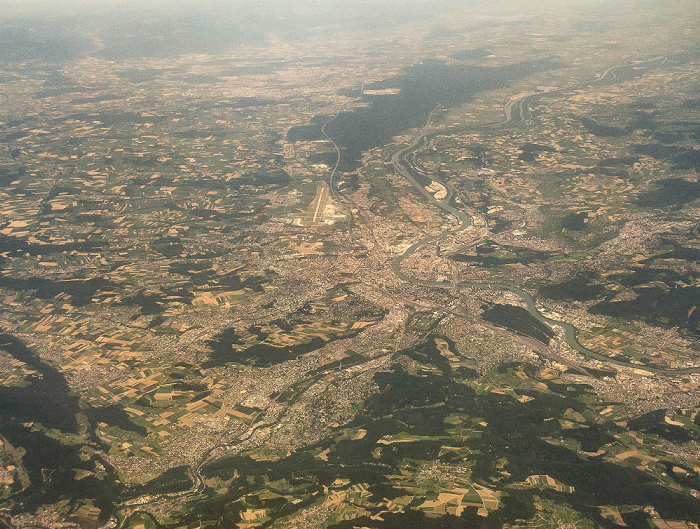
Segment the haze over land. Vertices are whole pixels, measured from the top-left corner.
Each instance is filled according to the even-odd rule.
[[[251,528],[697,528],[700,523],[700,208],[700,23],[696,1],[313,1],[5,1],[0,4],[0,525],[11,527],[155,529]]]

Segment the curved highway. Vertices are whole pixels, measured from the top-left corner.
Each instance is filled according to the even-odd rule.
[[[499,128],[507,125],[523,123],[531,119],[532,115],[530,109],[531,104],[535,102],[542,97],[560,95],[569,92],[590,87],[591,85],[598,84],[608,81],[616,82],[625,80],[625,76],[618,72],[628,71],[628,75],[634,71],[643,70],[655,65],[664,65],[669,59],[669,55],[664,55],[636,63],[625,64],[609,68],[593,80],[569,87],[534,93],[511,100],[504,105],[504,118],[502,121],[478,127],[476,129],[488,129]]]
[[[412,244],[404,253],[394,259],[391,264],[392,269],[396,276],[405,281],[426,287],[452,288],[453,284],[446,281],[441,282],[418,279],[408,275],[401,270],[401,263],[423,246],[436,243],[468,227],[471,223],[471,217],[450,205],[450,201],[455,194],[455,190],[450,184],[432,176],[428,177],[446,187],[448,193],[444,199],[438,199],[420,184],[421,176],[409,160],[412,154],[421,147],[430,133],[426,130],[437,107],[430,115],[422,133],[418,135],[410,145],[399,150],[390,159],[397,173],[411,183],[417,191],[429,201],[445,212],[456,217],[460,222],[459,226],[435,236],[425,237]],[[511,284],[501,283],[459,282],[459,287],[475,290],[499,290],[511,292],[521,298],[530,314],[542,323],[561,327],[564,331],[565,339],[568,345],[580,354],[603,362],[669,376],[700,373],[700,367],[669,369],[638,364],[606,356],[584,347],[578,340],[578,331],[573,325],[546,317],[539,311],[531,294]],[[531,118],[529,106],[532,101],[542,96],[563,93],[565,89],[559,89],[532,95],[528,95],[508,102],[504,107],[505,119],[498,123],[484,126],[483,128],[493,128],[523,122]],[[625,65],[608,69],[593,82],[598,82],[614,77],[617,70],[632,66]],[[664,63],[667,57],[658,57],[633,66],[638,68],[658,62]],[[517,109],[518,119],[513,118],[513,109]]]
[[[430,114],[422,133],[417,136],[411,144],[394,153],[391,162],[397,173],[411,183],[420,194],[443,211],[458,218],[459,225],[436,236],[430,236],[420,239],[392,261],[391,266],[396,276],[405,281],[426,287],[453,288],[453,283],[417,279],[404,273],[401,269],[401,263],[424,245],[438,242],[467,228],[472,220],[470,216],[449,204],[458,193],[451,184],[432,176],[428,178],[443,185],[447,192],[446,198],[438,199],[420,184],[420,179],[425,177],[420,174],[408,158],[425,145],[430,135],[449,131],[427,131],[433,115],[439,109],[438,104]],[[570,324],[551,319],[540,313],[532,296],[527,292],[513,285],[502,283],[459,282],[458,287],[476,290],[500,290],[510,292],[520,297],[526,305],[529,313],[543,323],[560,326],[564,331],[567,344],[581,354],[605,362],[665,375],[676,375],[700,373],[700,367],[681,369],[666,369],[636,364],[608,357],[587,349],[578,342],[576,328]],[[200,472],[215,450],[228,447],[236,443],[227,443],[213,447],[203,454],[198,463],[190,467],[193,485],[191,489],[179,492],[158,494],[145,498],[123,502],[116,506],[106,527],[124,528],[135,515],[148,516],[157,528],[159,524],[152,514],[138,509],[155,501],[194,495],[202,492],[206,488]],[[595,80],[584,85],[528,95],[509,101],[504,107],[505,120],[476,128],[487,129],[522,123],[531,118],[530,104],[543,96],[552,96],[617,77],[616,71],[626,68],[642,68],[657,62],[665,63],[668,57],[664,56],[635,64],[628,64],[608,69]],[[329,178],[329,184],[334,198],[339,198],[333,181],[340,163],[341,149],[326,132],[326,126],[340,115],[342,110],[322,126],[322,132],[336,150],[337,160]],[[116,512],[126,507],[137,507],[118,524]],[[261,426],[255,423],[241,438]],[[347,207],[351,220],[353,213]]]

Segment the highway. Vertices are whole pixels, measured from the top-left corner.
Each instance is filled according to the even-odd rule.
[[[568,345],[582,355],[608,363],[668,376],[700,373],[700,367],[677,369],[666,369],[646,366],[608,357],[585,348],[578,341],[576,328],[568,323],[549,318],[540,313],[532,295],[514,285],[499,282],[487,283],[473,282],[433,281],[423,280],[408,275],[401,270],[402,262],[427,244],[434,244],[467,228],[472,222],[472,217],[449,204],[457,193],[451,184],[433,176],[428,177],[447,188],[447,197],[438,200],[420,184],[421,175],[409,159],[415,152],[424,146],[431,135],[449,132],[451,130],[430,131],[429,126],[435,112],[440,108],[438,104],[430,114],[423,129],[410,145],[399,150],[392,155],[391,162],[397,173],[407,180],[422,196],[446,213],[457,218],[460,225],[437,236],[425,237],[415,242],[390,263],[394,274],[403,281],[426,287],[451,289],[456,287],[468,290],[499,290],[515,294],[523,301],[531,315],[543,323],[561,327]],[[128,500],[117,506],[105,528],[125,528],[134,515],[148,516],[157,528],[157,521],[152,514],[139,509],[154,502],[173,500],[203,493],[206,487],[201,474],[202,467],[209,461],[216,450],[233,448],[259,428],[271,425],[254,421],[250,428],[235,440],[225,444],[214,446],[203,454],[197,463],[190,467],[193,488],[185,491],[159,494]],[[643,69],[656,64],[662,65],[668,62],[670,56],[662,56],[638,63],[626,64],[608,69],[592,81],[571,87],[522,96],[506,103],[503,108],[504,120],[495,123],[474,127],[473,130],[486,130],[521,124],[531,119],[530,105],[545,96],[561,95],[607,81],[617,81],[625,79],[618,73],[625,70]],[[333,183],[341,160],[341,149],[326,132],[326,127],[344,110],[342,109],[322,126],[322,133],[333,146],[337,155],[337,161],[329,176],[325,197],[317,196],[319,200],[314,213],[314,221],[319,213],[320,203],[328,200],[328,192],[338,202],[342,199],[352,204],[351,200],[338,194]],[[126,507],[136,508],[119,523],[115,513]],[[346,207],[352,224],[353,218],[351,208]],[[259,416],[276,401],[272,400]]]
[[[392,261],[391,267],[396,276],[405,281],[422,286],[444,288],[454,288],[454,283],[446,281],[442,282],[424,280],[412,277],[402,271],[401,266],[404,260],[412,255],[423,246],[436,243],[463,230],[471,224],[471,216],[453,207],[449,203],[455,191],[450,184],[432,176],[431,179],[444,185],[448,190],[448,196],[442,200],[438,200],[419,183],[419,173],[409,160],[412,153],[422,147],[428,136],[435,133],[428,131],[429,124],[437,107],[431,113],[423,130],[410,145],[399,150],[391,157],[391,162],[397,173],[409,181],[422,196],[445,212],[456,217],[460,222],[459,226],[451,230],[447,230],[437,236],[427,237],[418,240]],[[510,292],[521,298],[530,314],[542,323],[562,327],[567,345],[582,355],[604,362],[663,375],[671,376],[700,373],[700,367],[669,369],[643,365],[609,357],[586,348],[578,340],[578,331],[573,325],[546,317],[539,311],[532,295],[512,284],[502,283],[459,282],[458,286],[463,289],[480,290],[498,290]],[[508,102],[504,107],[504,121],[479,127],[483,129],[498,128],[523,123],[531,118],[529,107],[534,100],[545,95],[550,96],[581,88],[580,87],[554,90],[533,95],[528,95]],[[609,79],[617,79],[615,72],[632,65],[623,65],[607,70],[587,86]],[[641,68],[657,63],[663,64],[668,60],[665,56],[634,64],[634,68]],[[515,118],[513,108],[517,110]]]

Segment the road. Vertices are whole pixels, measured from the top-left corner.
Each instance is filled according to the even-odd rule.
[[[616,82],[623,81],[632,74],[638,71],[647,69],[655,65],[659,66],[668,62],[671,57],[680,56],[682,52],[671,56],[665,55],[634,63],[625,64],[609,68],[593,80],[575,85],[570,87],[539,92],[519,97],[506,103],[503,109],[504,117],[502,121],[476,128],[491,129],[498,128],[508,125],[520,124],[530,120],[532,116],[530,108],[532,104],[537,102],[540,98],[561,95],[588,88],[593,85],[601,84],[607,81]]]
[[[409,160],[412,153],[423,145],[429,135],[428,127],[436,108],[431,113],[423,130],[410,145],[399,150],[392,156],[391,161],[397,173],[411,183],[417,191],[429,201],[445,212],[456,217],[460,222],[459,226],[451,230],[447,230],[437,236],[425,237],[412,244],[405,252],[393,260],[391,266],[396,276],[405,281],[427,287],[454,288],[455,284],[447,281],[439,282],[415,278],[404,273],[401,268],[401,263],[423,246],[436,243],[463,230],[471,224],[471,217],[448,204],[456,191],[450,184],[432,176],[430,178],[444,185],[448,190],[448,196],[442,200],[438,200],[420,184],[418,172]],[[490,283],[468,282],[458,282],[457,287],[474,290],[500,290],[515,294],[524,302],[529,313],[543,323],[561,327],[568,345],[580,354],[603,362],[669,376],[700,373],[700,367],[669,369],[647,366],[609,357],[593,351],[583,346],[578,340],[578,331],[573,325],[546,317],[538,309],[535,301],[531,294],[511,284],[496,282]],[[550,96],[574,89],[559,89],[526,96],[508,102],[504,107],[505,120],[480,128],[495,128],[524,122],[531,118],[529,106],[536,99],[546,95]],[[615,77],[615,72],[632,65],[625,65],[608,69],[595,80],[585,86]],[[633,68],[642,68],[657,63],[664,64],[668,59],[664,56],[635,64]],[[517,119],[513,115],[514,107],[517,111]]]
[[[411,183],[417,191],[429,201],[445,212],[456,217],[460,221],[458,226],[437,236],[423,238],[412,244],[404,253],[393,260],[391,266],[396,276],[405,281],[422,286],[442,288],[458,288],[476,290],[498,290],[510,292],[521,298],[530,314],[545,324],[560,326],[564,331],[567,344],[581,354],[604,362],[670,376],[676,375],[700,373],[700,367],[681,369],[661,369],[610,358],[585,348],[577,341],[577,329],[569,323],[553,320],[540,313],[532,296],[527,292],[513,285],[502,283],[455,282],[449,281],[440,282],[418,279],[404,273],[401,269],[401,263],[424,245],[436,243],[467,228],[472,222],[472,218],[466,213],[451,206],[450,202],[457,193],[451,184],[432,176],[431,179],[442,184],[447,190],[447,196],[439,201],[419,183],[418,172],[408,157],[425,145],[429,136],[437,133],[427,130],[438,105],[432,111],[423,130],[410,145],[399,150],[391,157],[391,162],[397,173]],[[559,95],[609,80],[619,80],[617,72],[626,69],[639,69],[658,63],[667,63],[668,55],[639,63],[622,65],[606,70],[593,81],[573,87],[532,94],[510,101],[504,105],[504,119],[499,122],[474,128],[481,130],[498,128],[522,123],[531,119],[530,105],[541,97]],[[200,494],[204,491],[205,486],[200,470],[209,460],[214,451],[231,447],[250,435],[265,423],[254,423],[237,441],[213,447],[202,456],[197,464],[189,468],[194,485],[190,490],[174,493],[166,493],[124,502],[115,508],[115,512],[105,527],[124,528],[134,515],[146,515],[157,525],[155,518],[147,511],[135,510],[119,524],[115,515],[118,510],[125,507],[143,507],[153,502]],[[341,150],[325,129],[342,111],[337,114],[323,125],[322,132],[337,152],[337,160],[328,180],[329,193],[336,200],[340,199],[333,182],[341,160]],[[353,218],[351,210],[347,207],[351,222]]]

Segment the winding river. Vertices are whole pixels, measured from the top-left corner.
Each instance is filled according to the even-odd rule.
[[[471,216],[449,204],[457,193],[452,185],[433,176],[431,179],[445,186],[448,195],[439,201],[419,183],[420,176],[410,160],[412,154],[425,146],[430,135],[449,133],[450,129],[429,132],[428,128],[438,105],[430,114],[423,130],[410,145],[399,150],[392,155],[391,162],[397,173],[413,185],[417,192],[446,213],[457,218],[460,224],[454,229],[445,231],[439,235],[418,240],[392,261],[391,266],[394,273],[401,280],[425,287],[454,288],[454,283],[423,280],[408,275],[401,270],[402,262],[427,244],[434,244],[467,228],[472,222]],[[521,298],[530,314],[542,323],[559,326],[564,330],[565,340],[570,347],[585,356],[609,363],[664,375],[676,375],[700,373],[700,367],[677,369],[667,369],[642,365],[608,357],[585,348],[578,341],[576,328],[568,323],[550,319],[538,311],[534,298],[529,293],[511,284],[501,283],[460,282],[456,285],[463,289],[482,290],[498,290],[510,292]],[[193,496],[203,492],[205,487],[201,472],[202,468],[210,459],[214,451],[232,446],[237,443],[233,442],[212,447],[202,455],[198,462],[190,467],[193,487],[186,491],[158,494],[124,502],[117,505],[106,527],[124,529],[135,516],[147,516],[156,527],[160,527],[153,514],[141,509],[153,502]],[[504,107],[504,117],[502,121],[474,128],[480,130],[494,129],[525,122],[531,119],[530,104],[543,96],[554,96],[610,80],[620,80],[619,71],[641,69],[658,64],[665,64],[670,56],[664,56],[637,63],[610,68],[590,82],[572,87],[533,94],[509,101]],[[338,117],[340,112],[323,125],[322,133],[334,146],[338,158],[328,180],[334,199],[351,200],[338,194],[334,181],[340,162],[341,150],[327,133],[326,126]],[[127,507],[134,508],[119,524],[116,513]],[[255,424],[247,431],[249,435],[264,424]],[[346,209],[352,219],[351,207]]]
[[[446,281],[441,282],[418,279],[403,272],[401,266],[404,260],[412,255],[423,246],[436,243],[467,228],[471,223],[471,217],[464,212],[453,207],[449,203],[456,192],[450,184],[433,176],[429,177],[444,186],[448,192],[446,198],[438,200],[420,184],[419,175],[410,161],[411,155],[424,145],[428,136],[435,133],[427,130],[436,108],[430,115],[422,133],[418,135],[410,145],[401,149],[393,154],[391,162],[397,173],[413,185],[420,194],[443,211],[456,217],[460,223],[458,227],[445,231],[438,236],[426,237],[415,242],[402,254],[394,259],[391,264],[392,269],[396,276],[405,281],[427,287],[450,288],[455,285]],[[546,317],[539,311],[532,295],[515,285],[498,282],[486,283],[465,281],[458,283],[458,287],[475,290],[498,290],[510,292],[521,298],[530,314],[542,323],[561,327],[568,345],[580,354],[603,362],[669,376],[700,373],[700,367],[670,369],[644,365],[606,356],[584,347],[578,340],[578,331],[573,325]],[[480,127],[481,129],[501,127],[525,122],[531,118],[529,107],[532,102],[540,97],[561,94],[566,90],[560,89],[532,95],[528,95],[508,102],[504,107],[505,119],[500,122]],[[597,83],[614,77],[614,72],[629,65],[609,69],[592,82]],[[666,62],[666,57],[658,57],[636,65],[640,67]],[[516,109],[517,119],[513,114]]]

